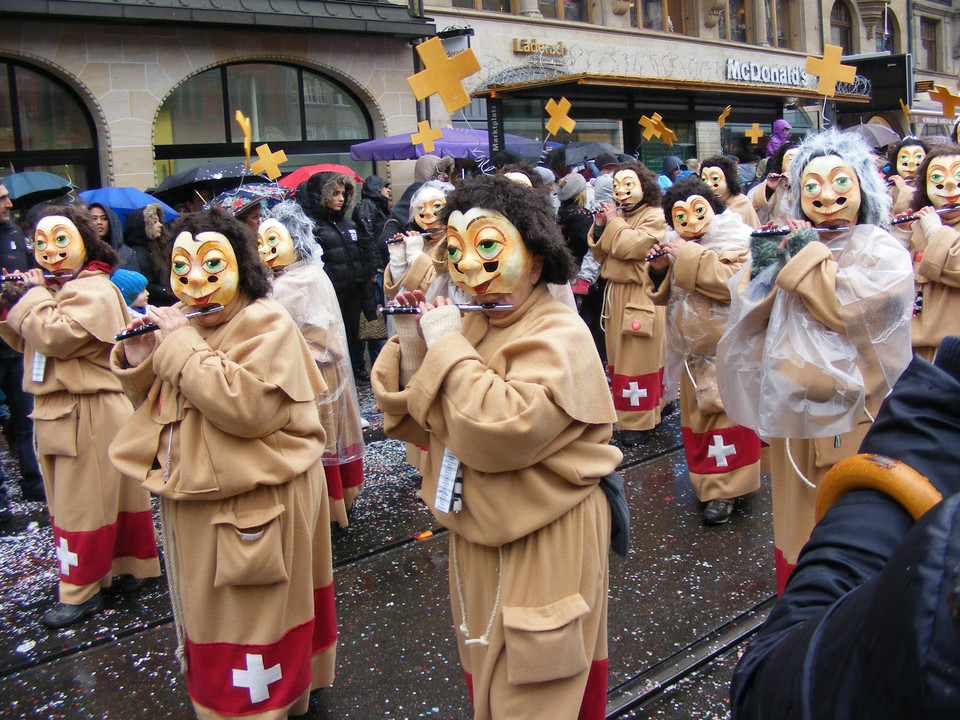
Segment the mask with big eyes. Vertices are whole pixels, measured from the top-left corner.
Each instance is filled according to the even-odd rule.
[[[717,197],[725,201],[729,199],[730,193],[726,178],[722,168],[718,167],[706,167],[701,170],[701,178],[711,189]]]
[[[960,202],[960,156],[953,155],[935,157],[927,167],[927,175],[926,188],[928,197],[932,205],[937,208],[956,205]]]
[[[859,181],[854,171],[841,157],[834,155],[813,158],[803,169],[801,177],[801,207],[805,216],[817,227],[828,227],[851,226],[857,223],[862,199]]]
[[[423,231],[430,234],[441,229],[439,225],[439,214],[445,205],[445,198],[440,197],[427,200],[415,206],[414,211],[414,220],[418,227]]]
[[[278,269],[297,262],[299,257],[294,247],[293,239],[285,226],[275,218],[270,218],[260,223],[257,236],[258,251],[263,262],[273,269]]]
[[[630,212],[636,209],[642,203],[644,194],[640,179],[635,171],[631,169],[615,172],[613,180],[613,196],[616,203],[626,212]]]
[[[671,216],[674,228],[678,235],[688,240],[700,241],[716,214],[708,200],[700,195],[691,195],[687,199],[676,202],[671,210]]]
[[[472,208],[465,213],[454,211],[448,218],[446,239],[447,243],[449,275],[456,285],[472,296],[495,294],[510,294],[519,288],[530,274],[533,266],[533,255],[525,245],[518,229],[504,216],[496,211],[479,208]]]
[[[223,234],[213,231],[203,231],[194,236],[185,231],[177,236],[173,246],[170,282],[174,293],[184,304],[200,306],[215,302],[226,307],[237,296],[239,283],[239,269],[235,253],[228,239]]]
[[[898,174],[907,179],[913,178],[919,165],[922,163],[925,157],[925,152],[922,146],[916,145],[912,145],[901,148],[897,155],[896,169]]]
[[[782,157],[781,172],[789,182],[790,176],[790,163],[799,151],[799,148],[791,148],[785,152],[783,158]]]
[[[51,272],[77,272],[86,264],[87,252],[79,231],[72,221],[63,216],[53,215],[42,218],[37,224],[34,239],[34,254],[38,265]]]

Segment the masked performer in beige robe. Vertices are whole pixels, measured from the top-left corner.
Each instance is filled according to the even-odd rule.
[[[901,217],[913,211],[913,201],[918,177],[916,173],[930,149],[925,142],[916,137],[908,136],[889,150],[888,159],[893,168],[888,178],[889,189],[893,204],[891,210],[893,217]],[[911,242],[911,223],[891,225],[890,230],[891,234],[903,243],[909,250]]]
[[[201,720],[239,716],[261,720],[276,720],[307,712],[310,690],[332,684],[336,642],[328,499],[321,461],[325,440],[315,398],[326,389],[310,350],[286,310],[268,297],[271,273],[258,257],[254,231],[219,209],[187,215],[174,223],[171,285],[183,304],[147,310],[159,330],[120,341],[111,356],[111,364],[137,408],[110,448],[112,463],[162,498],[164,535],[171,596],[188,689],[196,713]],[[183,313],[214,305],[224,308],[188,320]]]
[[[665,355],[664,332],[664,308],[655,306],[649,294],[653,288],[644,286],[646,259],[654,245],[662,241],[666,228],[660,203],[661,193],[654,175],[641,164],[630,162],[620,164],[614,174],[614,198],[617,204],[603,203],[594,215],[594,224],[588,236],[588,243],[596,260],[601,264],[601,276],[607,280],[604,310],[606,346],[614,406],[617,411],[617,424],[624,446],[635,446],[644,443],[646,433],[659,425],[663,403],[663,376]]]
[[[945,336],[960,334],[960,179],[960,146],[951,144],[938,145],[928,154],[918,170],[917,188],[913,198],[913,209],[919,219],[911,224],[910,251],[912,256],[916,289],[911,329],[914,352],[931,363],[940,344]]]
[[[272,296],[290,313],[308,344],[328,389],[317,398],[327,444],[323,457],[327,488],[330,498],[331,516],[342,528],[348,525],[347,511],[352,507],[364,481],[364,447],[358,399],[347,352],[346,337],[334,288],[323,269],[322,249],[313,238],[313,223],[296,203],[286,202],[274,207],[260,224],[258,235],[258,248],[261,258],[275,273]]]
[[[880,226],[889,216],[889,198],[868,147],[857,136],[830,131],[806,138],[793,161],[794,220],[787,221],[791,230],[788,236],[755,235],[751,240],[751,261],[732,279],[732,306],[727,330],[719,344],[717,354],[721,396],[728,415],[770,442],[775,551],[778,589],[782,590],[813,527],[816,490],[831,465],[856,453],[886,394],[910,361],[909,318],[914,294],[908,251]]]
[[[778,226],[783,226],[791,215],[793,202],[790,191],[791,183],[791,162],[797,152],[797,145],[793,143],[784,143],[770,159],[764,181],[753,187],[748,194],[761,224],[773,223]]]
[[[119,260],[113,248],[98,239],[90,214],[72,207],[58,207],[45,211],[38,221],[33,245],[39,268],[20,274],[21,282],[4,284],[2,299],[6,320],[0,326],[0,334],[12,348],[24,353],[24,390],[35,396],[34,419],[37,450],[60,569],[59,604],[41,617],[44,625],[60,628],[98,611],[101,606],[100,588],[110,586],[114,575],[121,575],[118,585],[121,590],[133,590],[160,573],[149,495],[110,466],[107,453],[111,440],[133,411],[107,361],[115,336],[130,320],[123,297],[108,278]]]
[[[702,161],[700,173],[701,178],[724,204],[727,209],[739,215],[745,224],[755,229],[761,224],[751,200],[742,190],[737,164],[731,159],[724,155],[717,155]]]
[[[450,277],[479,303],[507,303],[514,308],[467,313],[465,317],[445,297],[420,302],[421,316],[396,316],[398,333],[381,352],[372,374],[372,386],[383,409],[387,434],[427,446],[421,495],[439,523],[450,529],[450,593],[459,650],[477,720],[521,717],[529,720],[599,720],[604,718],[607,668],[606,621],[611,510],[598,480],[614,470],[623,454],[609,443],[615,416],[602,367],[588,331],[574,310],[552,298],[545,283],[566,281],[577,270],[547,204],[534,192],[500,175],[469,179],[447,197],[447,236]],[[402,304],[416,303],[422,294],[397,296]]]
[[[728,321],[730,294],[728,282],[749,257],[750,227],[734,212],[725,208],[721,199],[699,178],[691,177],[676,183],[665,192],[663,210],[670,228],[663,243],[654,247],[654,253],[665,253],[649,262],[647,271],[655,290],[654,301],[667,307],[667,359],[664,384],[668,394],[680,385],[681,428],[690,479],[701,502],[707,503],[702,513],[706,524],[721,524],[729,521],[736,499],[760,488],[760,440],[753,431],[732,421],[724,411],[717,386],[716,347]]]

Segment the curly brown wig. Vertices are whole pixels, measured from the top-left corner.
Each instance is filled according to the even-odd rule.
[[[97,230],[87,208],[79,206],[52,206],[39,213],[30,234],[35,235],[36,225],[42,218],[52,216],[63,216],[70,220],[76,227],[84,244],[87,256],[87,263],[94,262],[101,262],[109,266],[113,270],[120,262],[120,258],[111,245],[99,239]]]
[[[719,167],[722,171],[724,175],[728,189],[732,196],[742,194],[742,186],[739,177],[737,165],[731,158],[723,155],[717,155],[701,161],[701,168],[700,173],[701,177],[704,169],[711,167]]]
[[[911,211],[916,211],[932,204],[927,192],[927,177],[929,165],[935,158],[954,155],[960,157],[960,145],[952,143],[943,143],[935,146],[925,157],[916,172],[916,186],[911,205]]]
[[[614,171],[614,176],[621,171],[626,170],[633,170],[637,175],[640,180],[643,193],[641,203],[650,206],[660,206],[662,198],[662,192],[655,176],[644,164],[638,161],[627,161],[619,164]]]
[[[538,283],[564,284],[573,279],[578,269],[573,257],[567,247],[552,213],[552,207],[545,202],[541,194],[501,175],[486,175],[464,180],[447,198],[446,204],[441,213],[441,220],[445,224],[453,211],[465,212],[474,207],[500,212],[517,228],[527,248],[535,255],[543,257],[543,268]]]
[[[887,153],[886,158],[890,165],[891,169],[891,175],[899,173],[897,169],[897,161],[899,153],[903,148],[915,146],[921,147],[926,155],[930,151],[930,147],[926,142],[915,136],[907,136],[898,143],[889,147]]]
[[[663,200],[663,209],[666,222],[673,228],[672,208],[679,201],[684,200],[693,195],[699,195],[708,201],[716,214],[722,213],[726,208],[725,203],[715,195],[711,188],[697,176],[690,176],[677,182],[666,190]]]
[[[223,234],[229,241],[238,261],[239,282],[238,290],[252,301],[267,296],[271,288],[271,270],[261,261],[257,248],[257,239],[253,230],[222,209],[218,208],[185,215],[175,220],[170,230],[174,240],[184,231],[195,237],[200,233],[210,231]]]

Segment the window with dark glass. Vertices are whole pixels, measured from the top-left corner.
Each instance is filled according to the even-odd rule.
[[[921,57],[924,64],[924,69],[935,71],[939,70],[938,35],[940,22],[926,18],[921,18],[920,25]]]
[[[719,17],[718,28],[720,38],[728,41],[744,43],[753,42],[752,24],[748,22],[749,5],[746,0],[729,0],[726,7]]]
[[[853,37],[852,30],[852,20],[850,11],[842,0],[836,0],[832,8],[830,17],[831,29],[831,44],[841,47],[845,56],[853,52],[852,41]]]
[[[695,35],[696,26],[693,20],[693,0],[637,0],[633,3],[632,18],[632,25],[645,29],[691,35]]]

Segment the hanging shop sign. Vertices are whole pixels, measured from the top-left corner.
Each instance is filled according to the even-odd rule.
[[[529,54],[540,53],[544,55],[565,56],[569,53],[569,49],[562,41],[555,43],[542,43],[535,39],[527,38],[513,38],[513,50],[515,54]]]

